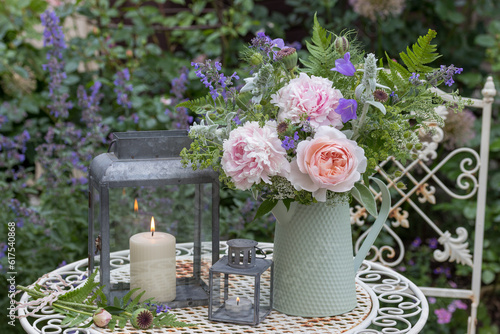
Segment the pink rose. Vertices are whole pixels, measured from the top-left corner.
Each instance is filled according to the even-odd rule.
[[[329,80],[325,78],[313,76],[309,77],[306,73],[300,73],[299,77],[291,80],[287,85],[283,87],[275,94],[271,95],[271,103],[279,107],[278,121],[290,120],[293,124],[297,124],[308,118],[313,129],[323,125],[331,125],[337,128],[342,128],[343,124],[340,115],[334,111],[339,103],[339,99],[343,98],[342,94],[339,90],[332,87],[333,83]]]
[[[296,189],[310,191],[317,200],[322,202],[326,201],[326,196],[327,190],[338,192],[344,192],[349,191],[360,178],[362,173],[365,172],[367,165],[367,160],[364,154],[364,150],[354,141],[347,139],[345,135],[340,131],[331,127],[323,126],[318,128],[316,133],[314,139],[300,142],[297,147],[297,156],[291,163],[291,171],[289,179]]]
[[[249,189],[253,184],[257,184],[263,181],[270,184],[270,176],[280,175],[287,176],[290,170],[290,165],[286,157],[286,151],[281,145],[282,143],[277,134],[275,121],[269,121],[262,129],[256,121],[244,123],[246,124],[231,131],[228,139],[224,141],[223,146],[222,167],[227,175],[231,178],[237,188],[243,190]]]

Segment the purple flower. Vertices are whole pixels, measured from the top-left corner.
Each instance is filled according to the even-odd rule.
[[[59,27],[59,19],[55,12],[47,9],[41,16],[41,21],[44,28],[44,47],[50,47],[47,53],[47,64],[42,65],[43,69],[49,72],[49,97],[51,98],[51,102],[48,106],[51,114],[57,117],[67,118],[69,114],[69,111],[73,106],[71,102],[66,101],[69,96],[63,89],[62,84],[64,79],[66,79],[66,74],[64,70],[63,51],[66,47],[64,39],[64,34],[60,25]]]
[[[436,299],[435,297],[428,297],[428,300],[429,304],[435,304],[437,300]]]
[[[282,142],[282,144],[281,146],[287,150],[296,148],[295,147],[295,141],[297,141],[299,139],[298,132],[295,132],[293,138],[291,137],[285,136],[285,138]]]
[[[415,86],[420,86],[422,83],[419,78],[420,76],[420,74],[414,73],[412,73],[411,77],[408,79],[410,83],[411,84]]]
[[[350,52],[346,52],[343,58],[342,58],[335,60],[335,67],[330,70],[335,71],[336,71],[346,76],[352,76],[355,74],[356,70],[354,66],[350,61]]]
[[[434,310],[434,312],[438,318],[437,322],[440,324],[446,324],[450,322],[451,320],[452,312],[448,311],[447,309],[442,308]]]
[[[416,237],[412,243],[411,246],[415,248],[417,248],[421,245],[422,241],[420,237]]]
[[[229,91],[230,95],[233,96],[237,94],[237,93],[234,87],[230,87],[233,85],[233,79],[239,79],[239,78],[235,71],[230,77],[226,77],[223,73],[218,73],[222,68],[220,63],[216,61],[217,62],[212,63],[211,60],[208,60],[204,63],[193,63],[196,69],[199,69],[196,72],[197,77],[199,77],[201,82],[210,90],[210,93],[214,101],[221,95],[226,102],[227,100],[227,92]]]
[[[357,113],[356,115],[357,105],[357,101],[353,99],[349,99],[340,98],[339,103],[335,111],[337,114],[341,115],[342,122],[345,123],[353,119],[357,119]]]
[[[129,98],[128,92],[132,92],[133,86],[129,83],[130,77],[130,71],[126,68],[117,72],[115,75],[114,85],[115,85],[114,91],[117,95],[117,104],[129,109],[133,106]]]
[[[459,309],[466,310],[468,308],[467,304],[460,300],[455,300],[451,303],[455,306],[454,307]]]
[[[438,242],[437,238],[432,238],[428,240],[429,248],[434,249],[436,249],[438,246]]]
[[[440,69],[436,70],[433,72],[426,75],[426,78],[432,86],[436,87],[440,81],[444,81],[446,86],[450,86],[454,83],[453,76],[455,74],[459,74],[463,72],[463,68],[457,68],[453,64],[449,66],[441,65]]]

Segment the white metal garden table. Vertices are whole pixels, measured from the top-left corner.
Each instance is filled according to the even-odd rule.
[[[393,270],[372,262],[365,261],[356,276],[356,283],[358,304],[354,310],[339,316],[324,318],[305,318],[294,316],[288,316],[274,310],[265,320],[255,327],[207,321],[207,307],[195,307],[171,310],[179,320],[191,323],[196,323],[198,327],[177,329],[170,328],[154,329],[155,333],[305,333],[348,333],[352,334],[393,333],[419,333],[426,323],[429,310],[427,300],[419,288],[408,279]],[[61,328],[60,324],[63,317],[55,313],[47,305],[32,316],[20,319],[20,323],[26,332],[32,334],[46,333],[57,334],[84,334],[111,333],[107,330],[92,326],[86,329],[74,328]],[[47,281],[60,275],[72,287],[78,286],[87,276],[87,258],[56,269],[48,274]],[[128,282],[129,262],[129,250],[111,253],[112,270],[111,277],[112,283]],[[177,244],[177,260],[181,262],[183,258],[192,258],[192,244]],[[273,243],[258,243],[260,248],[272,257]],[[114,333],[141,333],[129,325],[122,329],[116,329]],[[23,315],[32,310],[20,309],[18,314]],[[21,298],[21,302],[26,302],[29,296],[25,293]],[[227,250],[226,243],[221,242],[221,251]],[[152,333],[153,330],[147,330],[142,333]]]

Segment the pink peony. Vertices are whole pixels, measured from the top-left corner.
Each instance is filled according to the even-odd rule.
[[[103,327],[107,326],[111,319],[111,314],[107,311],[104,309],[100,308],[94,313],[93,318],[94,324],[99,327]]]
[[[296,189],[310,191],[317,200],[322,202],[326,201],[326,196],[327,190],[338,192],[346,192],[353,188],[355,182],[360,179],[361,173],[365,172],[367,165],[367,160],[364,154],[364,150],[355,143],[357,142],[347,139],[343,132],[331,127],[323,126],[318,128],[316,133],[314,139],[300,142],[297,147],[297,156],[291,163],[291,170],[289,179]]]
[[[235,129],[231,132],[228,139],[224,141],[223,146],[222,167],[227,175],[231,178],[237,188],[243,190],[249,189],[253,185],[263,181],[270,184],[270,176],[280,175],[285,176],[290,172],[290,165],[286,157],[286,151],[281,145],[282,143],[277,134],[275,121],[269,121],[262,129],[256,121],[248,122],[242,126]]]
[[[291,80],[287,85],[283,87],[275,94],[271,95],[271,103],[279,107],[278,121],[290,120],[293,124],[297,124],[308,118],[313,129],[323,125],[331,125],[337,128],[342,128],[343,125],[340,114],[336,113],[335,110],[339,103],[339,99],[343,98],[342,94],[339,90],[332,87],[333,83],[329,80],[325,78],[313,76],[309,77],[306,73],[300,73],[299,77]]]

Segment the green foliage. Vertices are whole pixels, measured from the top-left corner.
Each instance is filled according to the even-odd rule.
[[[429,29],[428,33],[424,36],[420,36],[415,44],[413,45],[411,51],[409,47],[407,47],[406,55],[403,51],[399,54],[404,63],[407,67],[410,72],[431,72],[434,68],[424,65],[431,63],[441,56],[436,52],[437,48],[436,44],[431,44],[431,41],[437,36],[437,32],[433,30]]]
[[[334,36],[321,26],[316,16],[314,18],[313,32],[311,38],[311,42],[306,41],[306,45],[309,52],[309,57],[305,60],[300,59],[305,67],[305,71],[323,77],[329,77],[331,72],[331,68],[335,67],[335,60],[338,55],[335,51],[333,41]]]
[[[75,303],[79,303],[82,304],[87,303],[87,299],[89,295],[93,293],[95,289],[99,287],[99,283],[95,279],[98,272],[96,269],[89,277],[86,281],[84,285],[76,289],[70,291],[59,297],[59,300],[64,301]]]

